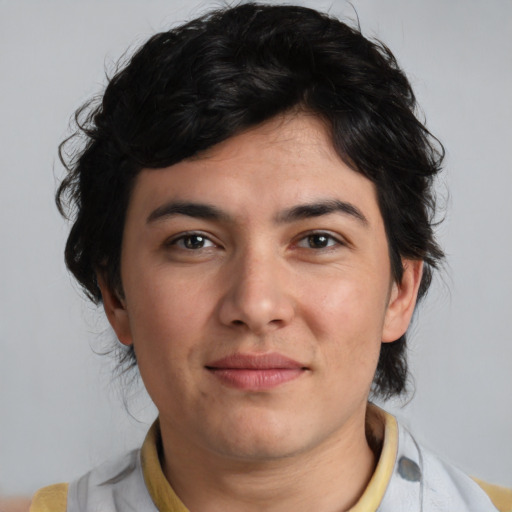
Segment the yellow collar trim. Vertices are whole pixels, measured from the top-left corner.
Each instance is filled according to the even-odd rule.
[[[185,506],[175,493],[171,486],[165,477],[161,467],[158,450],[161,445],[161,436],[158,418],[151,427],[146,437],[141,450],[141,458],[144,480],[150,495],[158,510],[172,512],[189,512]]]
[[[384,428],[382,450],[375,470],[370,481],[363,494],[355,505],[351,508],[349,512],[373,512],[377,510],[384,496],[392,475],[396,459],[398,448],[398,425],[396,419],[392,415],[372,404],[368,404],[368,415],[373,416],[372,420],[379,421]]]
[[[365,491],[357,503],[351,508],[349,512],[372,512],[376,511],[383,498],[385,492],[392,475],[398,447],[398,428],[396,420],[392,415],[369,403],[368,414],[372,422],[378,423],[384,432],[376,437],[383,438],[382,450],[374,473]],[[162,511],[175,512],[190,512],[178,497],[165,477],[161,467],[158,453],[161,446],[159,423],[157,419],[150,429],[142,446],[141,455],[144,479],[150,495],[157,508]]]

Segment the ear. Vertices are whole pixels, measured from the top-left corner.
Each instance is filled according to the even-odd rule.
[[[419,260],[403,260],[403,275],[400,283],[393,282],[383,327],[382,342],[392,342],[397,340],[406,332],[412,317],[416,303],[419,286],[421,281],[423,266],[423,261]]]
[[[98,272],[97,277],[98,285],[100,289],[102,296],[104,310],[108,319],[120,342],[125,345],[132,345],[132,338],[128,313],[126,307],[125,300],[119,296],[119,293],[111,289],[102,273]]]

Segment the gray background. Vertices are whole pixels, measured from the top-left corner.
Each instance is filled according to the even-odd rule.
[[[128,46],[142,43],[151,33],[201,13],[213,3],[178,0],[0,1],[0,244],[0,494],[30,493],[42,485],[72,479],[109,456],[139,444],[155,412],[144,393],[112,379],[112,363],[95,353],[103,351],[112,337],[100,313],[84,300],[64,268],[62,256],[67,227],[53,206],[54,187],[62,172],[55,149],[67,132],[68,116],[89,96],[99,91],[104,81],[104,67],[117,59]],[[450,190],[447,219],[438,233],[448,255],[449,266],[416,317],[411,348],[415,394],[408,404],[396,402],[389,404],[427,445],[468,472],[493,482],[512,486],[512,175],[510,151],[512,143],[512,2],[508,0],[423,1],[399,0],[353,0],[365,35],[382,38],[395,53],[412,82],[431,129],[447,146],[446,173],[439,184],[441,193]],[[301,2],[352,19],[355,11],[345,0]],[[128,389],[131,416],[124,410],[122,388]]]

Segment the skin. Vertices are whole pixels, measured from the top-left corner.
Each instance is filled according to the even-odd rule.
[[[160,414],[164,455],[162,463],[166,477],[190,511],[315,510],[324,512],[346,510],[360,497],[375,467],[375,457],[367,443],[364,431],[367,400],[382,342],[393,342],[406,331],[413,312],[422,268],[420,261],[404,261],[404,277],[400,284],[392,281],[386,236],[373,183],[343,163],[332,147],[326,128],[317,117],[303,113],[276,118],[229,139],[198,156],[164,169],[144,170],[138,176],[128,208],[122,246],[121,270],[123,296],[110,290],[99,275],[107,315],[122,344],[134,344],[142,379]],[[242,389],[228,385],[209,370],[208,363],[240,352],[248,355],[277,353],[301,363],[298,377],[266,389]],[[202,218],[176,212],[175,204],[206,204],[220,211],[219,218]],[[302,217],[289,213],[299,205],[344,203],[344,210],[312,216],[311,209]]]

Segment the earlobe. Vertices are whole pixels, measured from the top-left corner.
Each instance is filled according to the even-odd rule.
[[[406,332],[412,317],[416,303],[419,286],[421,281],[423,266],[423,261],[419,260],[404,260],[403,263],[404,272],[400,283],[393,283],[389,301],[384,322],[382,337],[382,342],[392,342],[397,340]]]
[[[111,289],[102,273],[98,272],[97,277],[98,285],[100,289],[102,296],[104,310],[109,322],[121,343],[128,346],[132,344],[132,339],[128,313],[126,307],[125,300],[119,296],[117,292]]]

